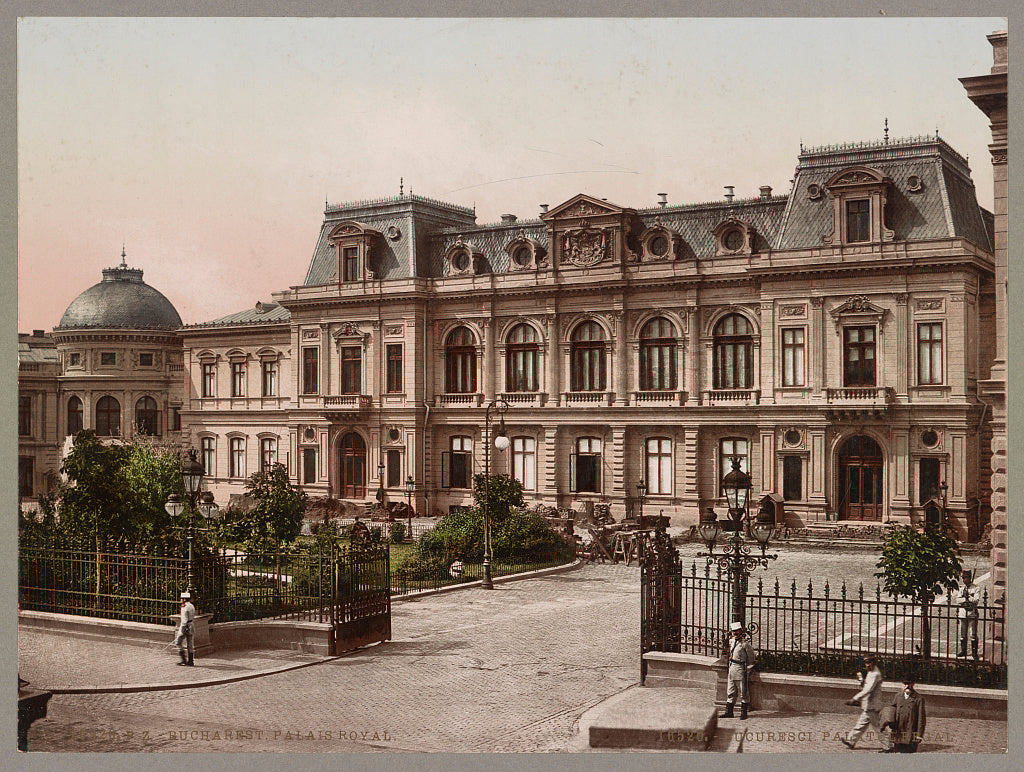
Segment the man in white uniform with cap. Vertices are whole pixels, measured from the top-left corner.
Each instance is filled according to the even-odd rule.
[[[756,658],[751,644],[744,639],[745,632],[743,624],[738,621],[733,621],[730,626],[731,634],[728,653],[727,700],[725,710],[721,715],[722,718],[733,718],[737,693],[739,694],[741,705],[740,720],[747,719],[750,700],[749,689],[749,673],[753,670]]]
[[[196,610],[191,601],[191,595],[187,591],[180,594],[181,609],[179,626],[173,643],[177,646],[181,660],[178,665],[194,666],[194,622]]]

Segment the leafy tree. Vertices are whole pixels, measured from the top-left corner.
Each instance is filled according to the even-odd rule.
[[[957,589],[962,571],[962,562],[956,541],[946,530],[931,523],[921,531],[909,525],[891,531],[886,537],[876,567],[883,570],[874,574],[883,580],[883,586],[890,595],[907,597],[920,607],[922,614],[922,634],[921,655],[926,658],[930,656],[931,640],[930,607],[944,588],[949,591]]]
[[[291,542],[300,534],[306,502],[306,494],[295,489],[289,480],[287,470],[283,464],[275,464],[271,469],[254,473],[246,482],[246,490],[258,503],[249,513],[241,514],[230,524],[236,538],[244,542],[252,549],[279,548],[281,544]]]
[[[523,489],[520,481],[507,475],[491,475],[489,479],[483,474],[476,474],[474,478],[474,498],[476,507],[482,509],[486,500],[488,504],[488,515],[492,522],[498,522],[514,508],[524,506]]]

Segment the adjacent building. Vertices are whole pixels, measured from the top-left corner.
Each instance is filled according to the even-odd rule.
[[[59,362],[56,440],[74,427],[80,399],[84,426],[99,427],[105,396],[134,411],[134,426],[175,433],[198,450],[219,501],[241,490],[247,475],[274,462],[285,463],[294,482],[311,494],[355,501],[405,500],[410,480],[418,511],[442,513],[471,501],[473,476],[484,469],[484,419],[489,404],[503,407],[509,450],[490,450],[490,469],[520,478],[529,503],[581,509],[606,504],[616,518],[637,512],[639,483],[646,485],[645,513],[669,515],[674,525],[696,524],[701,509],[725,505],[720,482],[735,458],[753,477],[755,499],[769,498],[789,526],[841,520],[862,524],[919,521],[946,513],[963,538],[977,538],[987,522],[991,448],[982,438],[993,416],[980,397],[997,351],[992,216],[978,205],[966,160],[938,136],[801,149],[791,191],[779,196],[766,185],[753,195],[694,204],[671,204],[664,196],[638,209],[581,193],[525,219],[506,214],[499,223],[479,225],[471,209],[415,195],[327,206],[305,279],[253,308],[199,324],[162,326],[146,332],[62,323],[53,333]],[[96,386],[103,352],[117,341],[133,382]],[[139,419],[139,399],[157,401],[156,424]],[[148,351],[160,375],[136,387]],[[93,370],[75,375],[70,360],[76,345]]]

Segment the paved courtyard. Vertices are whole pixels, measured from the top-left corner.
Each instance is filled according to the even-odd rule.
[[[498,752],[561,752],[586,750],[577,733],[579,717],[606,699],[636,684],[639,670],[639,573],[636,566],[597,564],[560,574],[495,585],[495,590],[468,589],[393,605],[393,640],[341,657],[275,674],[213,686],[131,693],[57,694],[51,700],[47,718],[36,722],[29,733],[29,748],[35,751],[232,751],[342,752],[359,751]],[[161,684],[181,673],[170,653],[76,640],[77,655],[68,666],[58,663],[70,653],[55,646],[52,634],[30,632],[19,639],[19,665],[36,686],[47,687],[46,677],[75,678],[75,673],[59,673],[61,666],[95,670],[90,677],[123,684],[125,670],[147,671],[148,681]],[[836,714],[796,715],[755,714],[745,729],[793,733],[794,745],[767,735],[745,742],[745,752],[815,752],[844,750],[827,733],[843,731],[856,717],[838,705]],[[998,722],[937,720],[928,723],[938,740],[922,751],[999,751],[1006,746],[1006,725]],[[274,652],[252,653],[219,667],[255,668],[262,656],[268,669],[306,664]],[[690,690],[672,689],[672,698],[691,699],[701,695]],[[805,565],[821,565],[821,555],[801,558]],[[862,553],[861,565],[875,560],[872,553]],[[201,674],[204,662],[198,659],[195,674]]]

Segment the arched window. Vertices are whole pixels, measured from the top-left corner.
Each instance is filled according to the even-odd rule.
[[[593,321],[588,321],[579,325],[573,332],[571,340],[571,383],[570,387],[572,391],[603,391],[606,387],[606,347],[603,330],[600,325]]]
[[[640,333],[640,391],[671,390],[676,388],[676,331],[671,322],[663,317],[656,317],[646,323]]]
[[[97,403],[96,414],[96,433],[100,436],[118,436],[120,433],[120,404],[114,397],[108,396],[104,396],[99,399]]]
[[[230,439],[229,469],[230,477],[235,478],[241,478],[246,476],[246,451],[245,438],[237,437]]]
[[[532,326],[525,324],[520,324],[513,328],[507,337],[507,362],[506,387],[509,392],[529,392],[538,390],[538,344],[536,332]]]
[[[148,396],[144,396],[137,401],[135,408],[135,425],[138,433],[146,435],[157,435],[157,423],[158,409],[157,404],[154,398]]]
[[[447,336],[445,347],[446,376],[445,387],[447,393],[476,393],[476,350],[472,333],[467,327],[458,327]]]
[[[73,396],[68,400],[67,413],[67,434],[73,436],[82,430],[84,426],[84,414],[82,401],[78,396]]]
[[[753,330],[748,320],[740,314],[730,314],[719,321],[714,328],[714,389],[744,389],[751,388],[753,383]]]

